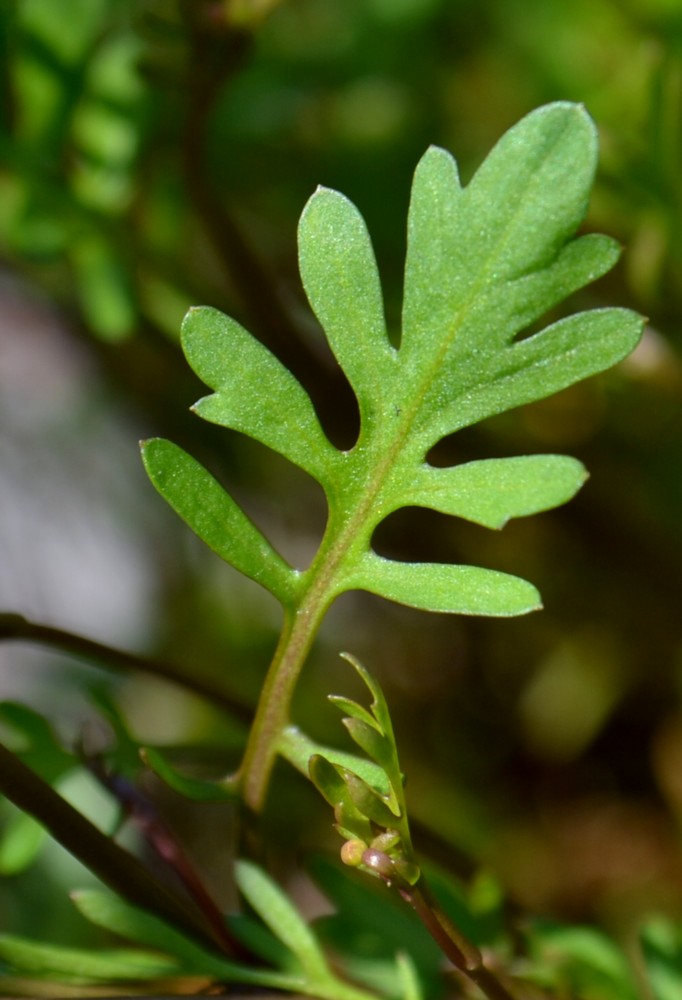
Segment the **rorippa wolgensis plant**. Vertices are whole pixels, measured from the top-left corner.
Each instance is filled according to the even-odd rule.
[[[543,317],[571,294],[606,273],[618,259],[619,247],[606,235],[575,235],[585,216],[597,159],[597,133],[587,113],[577,105],[559,102],[531,113],[503,137],[466,187],[461,185],[453,156],[431,147],[417,166],[410,201],[401,331],[393,340],[386,329],[380,282],[369,233],[356,207],[338,192],[320,188],[306,205],[299,226],[299,268],[308,300],[357,399],[361,426],[354,445],[343,452],[329,443],[306,390],[277,358],[236,321],[207,306],[190,310],[183,325],[182,344],[188,363],[212,392],[193,407],[198,417],[254,438],[299,467],[323,487],[328,507],[326,529],[311,563],[305,570],[289,564],[211,473],[176,444],[159,437],[142,443],[143,462],[154,486],[199,537],[232,566],[267,589],[283,607],[283,628],[255,710],[238,770],[215,782],[198,781],[179,774],[158,749],[144,748],[143,760],[177,791],[191,798],[236,800],[253,817],[263,812],[276,759],[283,758],[310,778],[332,809],[344,863],[384,882],[389,891],[411,906],[458,973],[461,990],[478,989],[491,1000],[553,995],[549,972],[543,988],[533,985],[533,967],[485,961],[476,941],[450,918],[431,893],[412,844],[401,770],[386,700],[368,669],[346,654],[372,695],[370,706],[334,695],[359,755],[320,746],[295,724],[290,705],[306,659],[330,606],[343,592],[360,589],[429,612],[513,617],[540,608],[540,597],[532,583],[492,569],[469,565],[406,563],[382,557],[372,547],[373,534],[386,517],[403,507],[424,507],[497,530],[514,518],[550,509],[572,498],[587,476],[580,462],[562,455],[488,457],[445,468],[431,466],[426,457],[441,439],[492,416],[540,399],[612,366],[632,350],[641,334],[642,318],[625,309],[605,308],[574,314],[536,329]],[[120,979],[153,982],[167,976],[200,975],[208,980],[300,992],[327,1000],[362,1000],[382,996],[422,997],[435,988],[405,943],[389,976],[332,965],[318,938],[270,877],[250,860],[238,861],[235,881],[256,915],[223,917],[164,826],[147,814],[132,781],[140,752],[111,703],[104,698],[102,706],[119,738],[118,768],[102,774],[158,852],[175,867],[187,889],[190,906],[148,877],[113,842],[80,824],[77,836],[68,836],[69,807],[15,755],[5,750],[3,792],[47,827],[124,898],[93,890],[75,895],[76,904],[91,921],[142,946],[90,956],[2,935],[0,956],[8,967],[89,981]],[[15,725],[44,746],[53,738],[34,717],[14,718]],[[73,757],[58,750],[59,767],[72,766]]]

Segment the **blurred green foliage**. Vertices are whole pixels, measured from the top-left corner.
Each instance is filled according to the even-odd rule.
[[[333,655],[347,645],[378,673],[391,705],[413,814],[421,823],[421,843],[441,860],[491,867],[512,902],[554,918],[597,919],[626,942],[652,911],[682,915],[682,782],[682,646],[680,642],[682,450],[682,9],[676,0],[282,0],[278,3],[207,0],[0,0],[0,264],[61,308],[70,334],[101,368],[142,430],[180,438],[250,497],[287,478],[288,504],[258,501],[255,508],[294,559],[307,552],[307,524],[323,519],[320,499],[307,483],[246,442],[220,443],[210,427],[178,418],[178,402],[196,398],[176,344],[187,306],[208,303],[233,315],[255,332],[305,383],[335,444],[352,442],[357,415],[303,303],[295,261],[294,222],[318,182],[343,191],[362,209],[375,241],[391,321],[398,319],[405,211],[413,166],[431,141],[455,151],[467,178],[500,133],[534,106],[557,99],[585,102],[601,131],[601,168],[586,228],[615,235],[627,248],[617,271],[579,297],[579,305],[620,304],[649,315],[650,325],[638,353],[614,373],[473,429],[457,443],[457,458],[568,450],[585,462],[593,478],[570,508],[511,526],[495,538],[429,513],[401,512],[385,524],[376,542],[385,553],[496,565],[532,579],[544,595],[545,612],[520,622],[437,619],[363,598],[347,600],[331,618],[297,709],[315,736],[324,737],[329,718],[319,704],[340,673]],[[246,603],[224,611],[221,582],[167,579],[155,634],[156,653],[214,675],[227,656],[235,665],[232,693],[252,702],[274,633],[271,604]],[[283,846],[295,839],[308,845],[318,803],[284,771],[270,810]],[[679,932],[653,924],[644,942],[661,984],[680,967]],[[533,939],[545,956],[584,947],[548,932]],[[203,739],[215,738],[217,722],[206,709],[195,726]],[[568,974],[566,990],[585,987]],[[170,556],[157,559],[160,581]]]

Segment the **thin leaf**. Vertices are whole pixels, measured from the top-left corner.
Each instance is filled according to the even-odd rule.
[[[380,734],[382,730],[380,725],[371,713],[361,705],[353,700],[343,696],[329,695],[328,700],[334,704],[340,711],[344,712],[351,718],[362,722],[368,727],[373,728],[376,732]]]
[[[296,573],[273,548],[235,502],[206,469],[179,447],[164,439],[152,439],[142,444],[143,461],[151,480],[159,492],[194,531],[223,559],[270,591],[284,604],[289,602],[295,589]]]
[[[343,777],[353,802],[357,809],[365,816],[380,827],[389,828],[394,827],[399,816],[399,810],[391,807],[392,803],[381,795],[358,776],[349,771],[345,771]]]
[[[313,933],[284,893],[264,871],[252,863],[241,860],[236,863],[235,874],[238,887],[251,906],[270,929],[298,959],[307,978],[312,980],[325,979],[329,976],[329,970],[325,958]]]
[[[371,711],[381,731],[395,743],[389,709],[383,692],[378,682],[356,657],[348,653],[340,654],[354,669],[365,684],[372,696]],[[359,719],[363,716],[355,716]]]
[[[205,950],[156,917],[139,909],[130,906],[111,894],[97,890],[83,890],[72,894],[72,899],[81,913],[94,924],[120,936],[173,955],[176,970],[184,973],[208,976],[224,981],[292,990],[298,990],[301,985],[300,977],[293,977],[273,972],[268,969],[260,970],[221,958]]]
[[[140,754],[143,760],[157,776],[161,778],[168,786],[186,798],[195,801],[214,802],[231,800],[235,798],[235,792],[220,782],[204,780],[190,777],[182,774],[175,769],[158,749],[147,747],[141,749]]]
[[[0,957],[19,972],[36,974],[46,978],[58,978],[81,982],[153,979],[178,974],[178,964],[172,957],[133,950],[84,950],[43,944],[3,933],[0,937]]]
[[[334,765],[326,755],[316,754],[309,759],[309,777],[320,793],[333,808],[338,832],[346,839],[358,838],[368,844],[372,838],[373,831],[368,818],[353,801],[345,775],[352,772]]]

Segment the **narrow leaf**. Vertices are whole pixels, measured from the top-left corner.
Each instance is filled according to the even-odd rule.
[[[235,321],[214,309],[203,307],[191,309],[185,318],[182,329],[182,343],[188,362],[203,381],[217,392],[195,404],[194,412],[209,421],[248,434],[281,454],[319,480],[324,480],[337,454],[325,436],[309,397],[298,381],[266,348]]]
[[[343,696],[331,695],[327,698],[331,702],[342,712],[346,712],[349,717],[355,719],[360,720],[368,726],[374,728],[379,734],[381,731],[381,727],[372,714],[365,708],[353,700]]]
[[[99,889],[86,889],[72,893],[72,901],[83,916],[93,924],[126,939],[174,956],[174,960],[178,970],[187,973],[221,976],[231,964],[205,950],[154,915],[129,905],[113,894]]]
[[[242,860],[236,863],[235,874],[238,887],[248,902],[274,934],[295,954],[308,978],[314,980],[319,978],[326,979],[329,974],[327,963],[314,935],[306,923],[277,884],[261,869],[254,864]]]
[[[376,726],[371,726],[358,718],[345,718],[343,722],[355,743],[363,750],[385,770],[389,769],[392,763],[393,756],[391,742],[384,735],[377,731]]]
[[[214,977],[223,981],[285,989],[300,989],[301,980],[267,970],[259,970],[224,959],[202,948],[154,916],[124,903],[114,895],[97,890],[83,890],[72,894],[73,901],[81,913],[94,924],[125,938],[131,939],[173,955],[177,971],[187,973]]]
[[[235,798],[235,792],[218,781],[211,781],[194,778],[181,774],[171,765],[161,752],[154,748],[141,748],[140,754],[142,759],[159,778],[167,785],[186,798],[194,801],[213,802],[230,800]]]
[[[178,974],[178,964],[172,957],[133,950],[84,950],[44,944],[13,936],[2,934],[0,938],[0,957],[17,971],[34,974],[47,978],[59,978],[74,981],[109,981],[153,979]]]
[[[409,494],[411,505],[428,507],[444,513],[461,517],[490,528],[502,528],[510,518],[526,516],[550,509],[569,500],[585,481],[587,474],[581,463],[569,457],[549,455],[536,455],[484,460],[441,469],[425,466],[419,469]]]
[[[317,789],[334,810],[335,826],[340,835],[346,839],[358,838],[368,844],[374,835],[368,818],[354,803],[344,775],[352,772],[338,764],[334,763],[324,755],[316,754],[309,759],[309,777]]]
[[[538,609],[541,605],[539,595],[535,587],[523,580],[507,574],[479,567],[443,564],[405,563],[385,559],[373,553],[367,553],[352,580],[352,586],[415,608],[441,612],[504,617],[522,614]]]
[[[356,657],[346,652],[340,655],[349,663],[364,682],[372,696],[371,711],[381,731],[395,743],[389,709],[383,692],[378,682]]]
[[[203,466],[176,445],[163,439],[151,439],[142,445],[143,460],[150,479],[159,492],[198,536],[228,563],[269,590],[283,604],[289,603],[294,592],[297,574],[282,558],[224,489]]]

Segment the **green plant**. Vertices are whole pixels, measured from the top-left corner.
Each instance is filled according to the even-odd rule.
[[[369,711],[351,699],[336,697],[347,729],[367,758],[319,746],[295,725],[290,710],[296,683],[325,615],[338,595],[360,589],[427,611],[508,617],[536,610],[541,602],[534,585],[505,573],[477,566],[402,562],[382,557],[371,548],[374,531],[390,513],[407,506],[423,506],[491,528],[563,503],[574,495],[586,477],[581,463],[561,455],[536,455],[475,461],[440,469],[428,463],[430,450],[443,438],[485,419],[539,399],[609,367],[632,351],[641,333],[642,319],[626,309],[599,309],[571,315],[536,330],[536,324],[569,295],[610,270],[619,255],[615,241],[597,234],[573,238],[585,215],[596,164],[597,140],[593,124],[582,107],[562,102],[535,111],[504,136],[468,185],[461,187],[455,161],[444,150],[430,148],[416,170],[410,206],[402,320],[399,339],[386,331],[379,278],[369,235],[357,209],[339,193],[318,189],[302,215],[299,231],[300,268],[306,295],[356,396],[360,414],[359,439],[347,452],[330,444],[305,389],[274,355],[235,321],[209,307],[189,311],[181,336],[187,361],[213,392],[193,408],[203,419],[251,436],[298,466],[323,485],[328,505],[327,528],[310,566],[302,571],[288,564],[208,470],[178,446],[160,438],[143,443],[144,464],[155,487],[202,540],[231,565],[269,590],[284,610],[281,636],[259,698],[238,771],[215,782],[188,780],[155,748],[142,749],[145,762],[178,791],[194,799],[238,799],[252,814],[263,811],[274,763],[280,755],[310,777],[334,810],[344,862],[384,881],[411,905],[453,965],[493,1000],[525,995],[532,988],[496,972],[430,893],[413,849],[396,747],[386,701],[368,671],[351,659],[374,698]],[[0,937],[0,955],[13,967],[91,979],[99,966],[105,979],[189,974],[291,990],[333,1000],[368,996],[335,975],[314,935],[262,870],[241,861],[236,874],[241,893],[268,927],[245,918],[223,925],[168,831],[147,817],[136,793],[117,780],[135,770],[139,750],[113,706],[101,702],[117,736],[118,749],[103,774],[151,843],[179,871],[194,904],[187,912],[133,868],[114,876],[114,852],[87,863],[130,901],[154,912],[154,916],[97,893],[80,895],[75,903],[90,920],[152,949],[88,957]],[[21,795],[22,763],[8,754],[0,788],[65,842],[67,821],[38,779]],[[420,971],[403,955],[383,995],[421,996]],[[13,719],[32,740],[47,738],[33,719]],[[78,837],[92,845],[94,835],[82,827]],[[83,858],[86,852],[72,839],[68,846]],[[180,928],[171,933],[159,917]],[[203,948],[186,936],[204,938]]]

